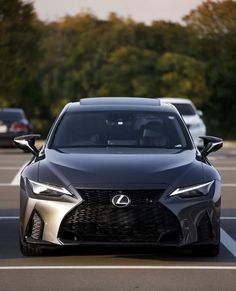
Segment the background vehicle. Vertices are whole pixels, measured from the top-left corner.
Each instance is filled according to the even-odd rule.
[[[169,104],[161,104],[160,100],[141,98],[91,98],[79,100],[80,102],[70,103],[65,107],[53,126],[45,145],[40,151],[34,145],[36,135],[29,135],[15,138],[15,143],[22,149],[29,149],[35,156],[21,173],[20,196],[20,239],[22,254],[27,255],[40,255],[46,248],[65,246],[79,246],[85,244],[146,244],[181,247],[188,246],[205,254],[214,256],[218,254],[220,242],[220,212],[221,180],[219,174],[206,158],[209,153],[222,147],[223,140],[213,137],[203,137],[205,147],[200,153],[193,144],[186,126],[176,108]]]
[[[188,99],[180,98],[160,98],[161,102],[164,103],[170,103],[174,105],[182,116],[186,124],[189,129],[192,136],[196,145],[200,147],[203,147],[203,143],[199,136],[203,136],[206,135],[206,126],[203,121],[201,117],[202,116],[202,112],[197,110],[192,101]]]
[[[0,146],[15,146],[13,141],[14,137],[30,133],[32,129],[32,127],[31,123],[27,119],[23,110],[19,108],[0,108]]]

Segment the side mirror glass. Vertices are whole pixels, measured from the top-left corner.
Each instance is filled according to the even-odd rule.
[[[25,151],[29,151],[34,155],[36,156],[39,152],[35,145],[35,140],[41,136],[38,134],[31,134],[29,135],[25,135],[17,137],[14,138],[14,142],[17,147]]]
[[[223,144],[223,140],[221,138],[210,136],[201,136],[198,138],[201,138],[203,140],[204,146],[201,152],[202,156],[206,157],[208,155],[212,152],[214,152],[222,148]]]

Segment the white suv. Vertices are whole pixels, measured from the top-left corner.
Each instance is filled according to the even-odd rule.
[[[160,98],[161,102],[164,103],[170,103],[174,105],[182,116],[186,124],[190,131],[195,143],[198,147],[202,147],[203,143],[201,139],[199,139],[199,135],[200,136],[206,135],[206,127],[202,119],[201,120],[202,112],[198,110],[197,110],[191,100],[182,98]]]

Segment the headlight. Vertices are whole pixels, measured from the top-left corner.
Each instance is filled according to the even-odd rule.
[[[60,196],[65,195],[73,196],[73,194],[69,192],[66,188],[52,185],[44,184],[30,180],[28,179],[30,185],[34,194],[37,195],[52,196],[56,197]]]
[[[173,196],[177,195],[183,198],[187,198],[203,196],[208,194],[210,190],[212,185],[213,185],[214,181],[210,181],[210,182],[193,186],[184,188],[178,188],[173,192],[169,195],[172,196]]]

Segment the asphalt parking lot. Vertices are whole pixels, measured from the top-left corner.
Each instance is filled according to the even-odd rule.
[[[21,167],[31,158],[31,154],[24,154],[15,149],[0,149],[0,290],[123,290],[236,290],[236,178],[236,149],[224,149],[211,156],[211,161],[219,170],[222,176],[222,206],[221,229],[221,248],[220,255],[215,258],[205,258],[193,257],[188,250],[141,248],[108,248],[88,247],[80,249],[69,250],[43,257],[23,257],[20,252],[18,242],[18,227],[19,203],[18,174]]]

